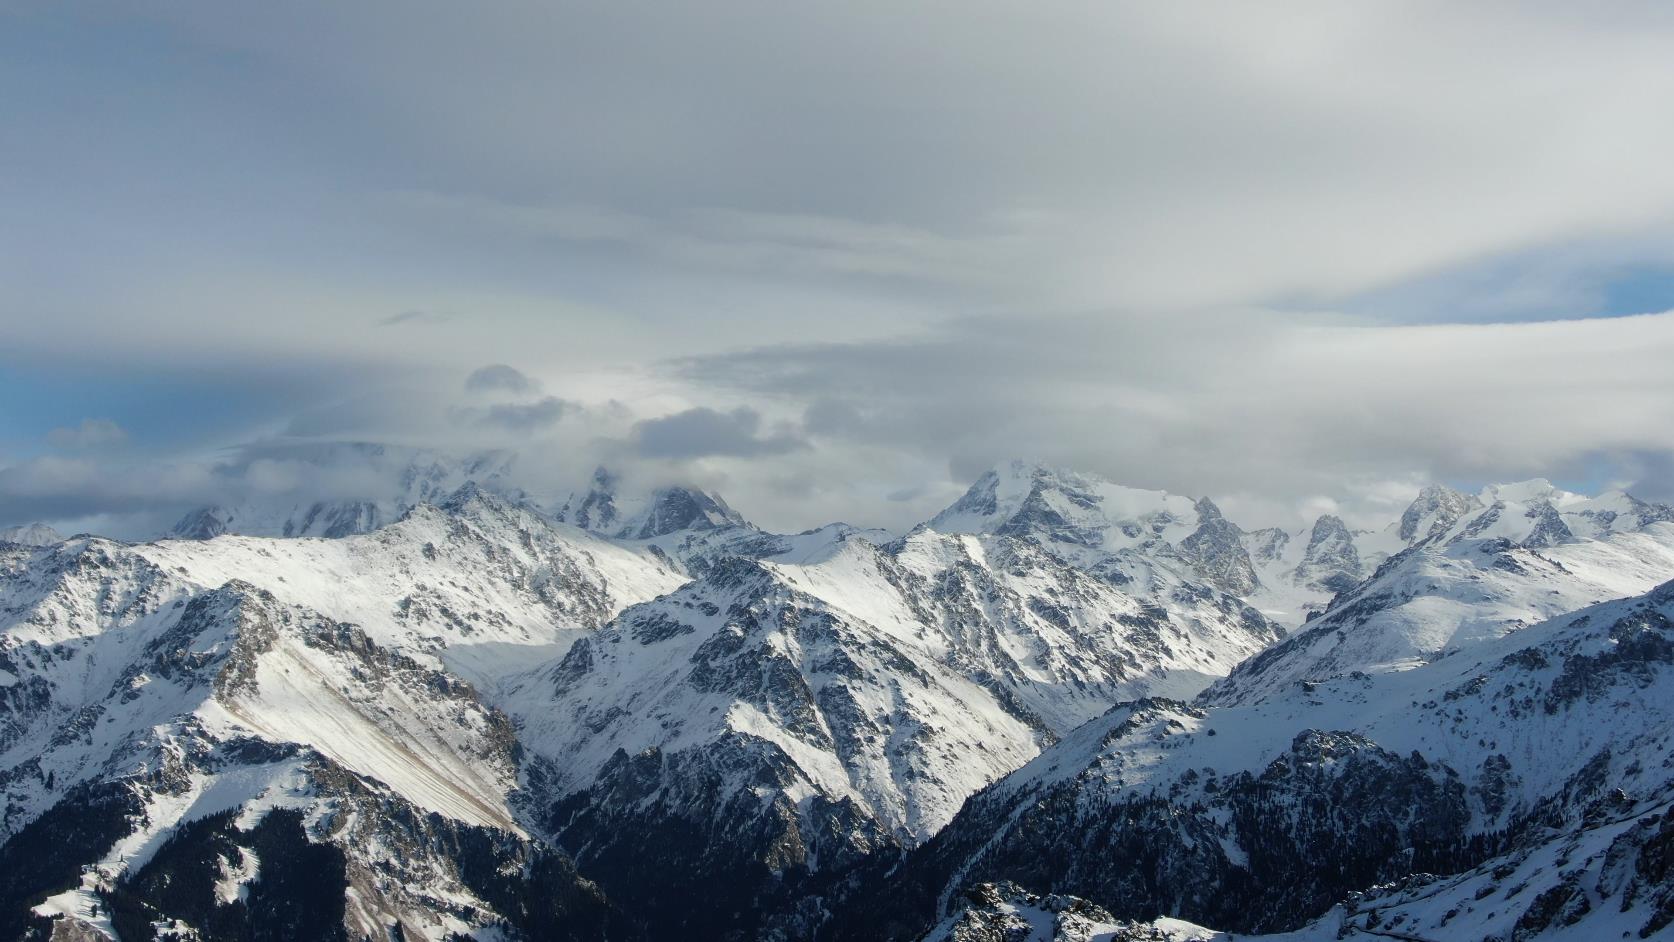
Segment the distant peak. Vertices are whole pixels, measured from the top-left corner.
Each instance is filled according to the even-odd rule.
[[[717,495],[689,487],[676,486],[660,488],[653,493],[648,508],[634,520],[624,534],[631,538],[648,539],[683,530],[707,530],[727,526],[748,526],[744,518],[729,506]]]
[[[706,530],[729,526],[749,526],[746,520],[718,495],[691,486],[673,485],[656,488],[648,494],[630,495],[621,492],[622,476],[602,465],[594,471],[590,490],[584,495],[573,495],[555,515],[557,520],[606,535],[626,539],[649,539],[684,530]]]
[[[169,531],[168,536],[181,539],[208,540],[229,532],[233,517],[232,512],[222,506],[212,505],[189,511]]]
[[[614,494],[621,476],[602,465],[594,469],[591,479],[593,491],[601,493]]]
[[[440,505],[443,509],[456,512],[474,503],[499,503],[498,498],[490,493],[474,480],[468,480],[443,499]]]
[[[1485,502],[1441,484],[1432,484],[1423,488],[1400,518],[1399,537],[1408,544],[1445,532],[1466,515]]]
[[[10,527],[0,528],[0,543],[10,543],[28,546],[47,546],[63,542],[64,537],[52,528],[40,523],[29,523]]]
[[[1311,543],[1315,543],[1332,536],[1350,537],[1350,532],[1344,521],[1340,517],[1330,514],[1323,514],[1315,521],[1311,533]]]
[[[1544,478],[1534,478],[1522,481],[1488,485],[1481,491],[1479,498],[1485,505],[1497,502],[1520,503],[1543,501],[1558,503],[1577,496],[1561,490]]]

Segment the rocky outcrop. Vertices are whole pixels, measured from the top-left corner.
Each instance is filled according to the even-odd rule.
[[[1204,580],[1225,592],[1235,595],[1246,595],[1254,591],[1258,584],[1255,571],[1243,541],[1243,531],[1226,519],[1210,499],[1202,498],[1195,503],[1199,523],[1197,529],[1182,540],[1179,547],[1183,556],[1190,561]]]

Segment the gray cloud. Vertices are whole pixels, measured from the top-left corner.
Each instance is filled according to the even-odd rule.
[[[531,395],[540,392],[540,384],[522,372],[508,365],[502,364],[491,364],[476,369],[467,378],[464,385],[467,392],[504,392],[522,395]]]
[[[407,310],[378,319],[377,324],[384,327],[407,326],[421,326],[443,324],[453,320],[455,315],[445,312],[418,310]]]
[[[85,418],[75,427],[60,427],[52,429],[47,436],[49,443],[58,448],[77,449],[93,449],[123,443],[128,437],[126,431],[114,421],[106,418]]]
[[[782,429],[761,436],[762,416],[753,409],[743,406],[725,413],[702,406],[664,417],[641,421],[634,426],[631,438],[632,450],[641,457],[656,459],[685,459],[709,456],[752,457],[779,455],[806,448],[808,443],[796,435]]]
[[[248,9],[188,0],[125,17],[31,12],[9,16],[0,83],[41,92],[18,100],[1,194],[13,222],[0,239],[0,393],[23,402],[34,369],[96,378],[25,417],[0,417],[0,447],[13,456],[76,446],[83,415],[114,415],[135,437],[132,449],[77,453],[85,468],[14,458],[0,475],[13,507],[112,508],[164,494],[194,456],[268,435],[389,440],[462,450],[534,441],[563,464],[633,457],[718,487],[763,523],[902,522],[934,509],[988,461],[1021,453],[1087,466],[1139,484],[1215,493],[1277,518],[1304,506],[1383,507],[1429,476],[1467,482],[1545,472],[1586,480],[1666,480],[1668,382],[1647,358],[1668,353],[1659,320],[1532,327],[1507,321],[1674,307],[1674,125],[1665,119],[1674,13],[1651,4],[1592,11],[1559,4],[1264,3],[1202,13],[1166,4],[1081,4],[1042,13],[1002,2],[846,3],[791,10],[764,0],[730,0],[652,10],[638,3],[495,7],[309,1]],[[158,390],[139,416],[120,407],[142,389]]]
[[[822,443],[820,460],[866,445],[948,461],[954,480],[967,480],[994,461],[1021,454],[1094,470],[1133,484],[1197,494],[1231,495],[1267,517],[1326,497],[1363,516],[1409,496],[1417,481],[1434,478],[1467,483],[1541,475],[1593,478],[1645,469],[1644,483],[1657,488],[1654,455],[1674,455],[1674,376],[1665,367],[1674,353],[1674,315],[1513,325],[1387,327],[1333,318],[1300,325],[1288,318],[1254,312],[1194,317],[1188,326],[1162,318],[962,321],[937,331],[873,343],[779,346],[687,359],[672,365],[688,379],[711,389],[804,406],[807,427]]]
[[[467,409],[460,412],[464,420],[517,432],[532,432],[550,428],[555,425],[575,407],[571,404],[550,395],[529,403],[498,403],[482,409]]]

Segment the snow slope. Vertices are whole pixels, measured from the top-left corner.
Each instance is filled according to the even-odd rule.
[[[48,546],[62,541],[64,538],[52,528],[40,523],[32,523],[0,528],[0,543],[11,543],[26,546]]]
[[[1604,530],[1598,539],[1572,538],[1554,545],[1524,546],[1506,537],[1466,536],[1507,526],[1503,518],[1481,524],[1475,519],[1462,521],[1455,530],[1392,557],[1370,578],[1338,596],[1326,612],[1290,638],[1242,664],[1203,695],[1206,703],[1233,705],[1258,701],[1305,680],[1317,680],[1349,673],[1402,670],[1522,628],[1527,625],[1599,601],[1640,593],[1674,575],[1674,524],[1656,521],[1639,530]]]
[[[1540,932],[1591,907],[1596,928],[1659,932],[1674,915],[1666,869],[1640,849],[1671,840],[1667,815],[1674,787],[1674,582],[1645,594],[1572,612],[1409,671],[1309,684],[1249,706],[1206,708],[1157,699],[1125,705],[1077,731],[969,802],[952,823],[890,876],[902,899],[933,905],[936,919],[952,911],[959,887],[998,880],[1084,897],[1126,918],[1149,919],[1163,913],[1242,932],[1301,929],[1352,893],[1366,891],[1349,908],[1364,927],[1373,909],[1437,928],[1443,918],[1497,931],[1519,922]],[[1423,905],[1422,891],[1372,887],[1425,872],[1464,874],[1445,882],[1456,904],[1491,881],[1506,902],[1445,909]]]

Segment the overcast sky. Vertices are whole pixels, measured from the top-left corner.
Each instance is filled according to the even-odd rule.
[[[899,527],[930,515],[997,459],[1026,456],[1218,501],[1241,523],[1297,525],[1328,509],[1369,524],[1431,479],[1466,486],[1539,475],[1590,491],[1623,484],[1646,497],[1674,499],[1674,26],[1668,5],[1525,3],[752,3],[181,3],[138,5],[0,3],[0,526],[33,518],[136,537],[222,492],[251,449],[330,440],[384,441],[459,450],[515,446],[536,490],[559,491],[605,460],[645,477],[711,485],[763,526],[799,529],[832,519]]]

